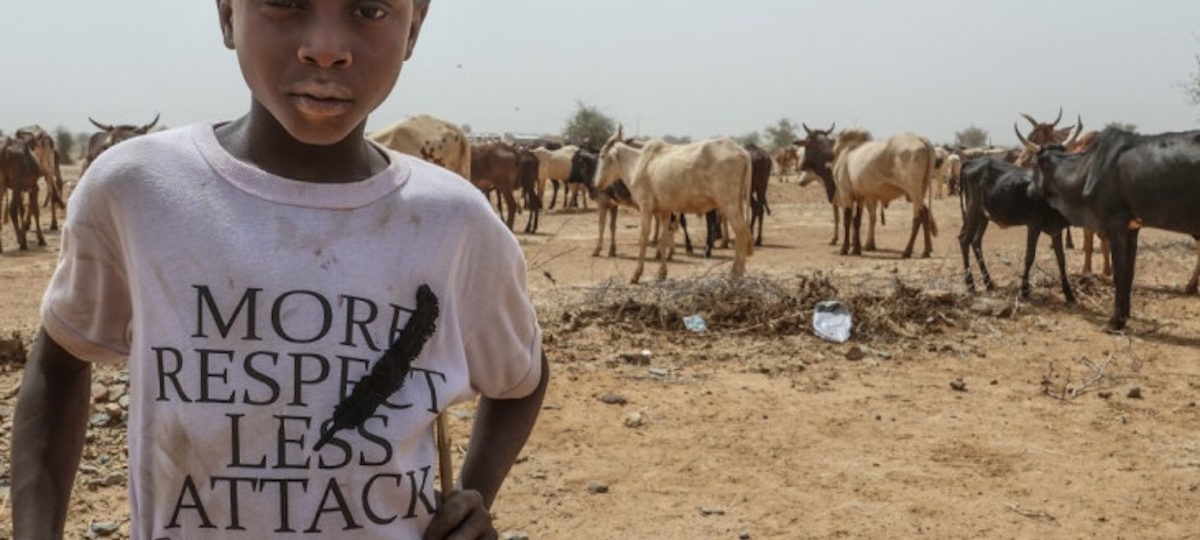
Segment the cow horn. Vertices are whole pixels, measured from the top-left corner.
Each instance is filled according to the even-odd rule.
[[[834,122],[826,133],[827,134],[832,134],[835,129],[836,125],[836,122]]]
[[[810,138],[812,136],[813,132],[806,124],[802,122],[802,126]]]
[[[160,118],[160,113],[156,113],[156,115],[154,119],[151,123],[144,126],[139,130],[144,133],[147,132],[155,126],[158,122]]]
[[[1039,124],[1035,119],[1028,114],[1024,113],[1019,114],[1032,124],[1034,128],[1037,128]]]
[[[1075,143],[1082,132],[1083,126],[1080,115],[1077,120],[1077,125],[1072,134],[1067,140],[1064,144],[1065,147],[1069,148]]]
[[[1057,117],[1052,124],[1052,127],[1056,127],[1061,120],[1063,111],[1061,105]]]
[[[1018,126],[1014,123],[1014,131],[1016,134],[1018,139],[1022,144],[1025,148],[1035,153],[1040,151],[1040,146],[1030,142],[1020,133]]]
[[[89,121],[98,128],[103,131],[111,131],[114,129],[113,126],[100,123],[96,121],[90,117],[88,117]]]

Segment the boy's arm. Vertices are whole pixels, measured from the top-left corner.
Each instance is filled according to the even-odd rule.
[[[18,540],[62,538],[73,483],[83,448],[90,402],[91,365],[68,353],[43,331],[39,330],[24,372],[14,417],[11,463],[14,538]]]
[[[541,359],[541,378],[537,387],[530,395],[520,399],[500,400],[482,397],[478,407],[467,454],[461,471],[461,489],[478,491],[482,496],[485,508],[490,508],[503,481],[519,455],[533,428],[541,408],[549,377],[548,363],[543,352]]]

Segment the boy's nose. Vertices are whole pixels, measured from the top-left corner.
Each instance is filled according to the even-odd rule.
[[[326,28],[315,28],[298,50],[298,56],[300,61],[307,64],[314,64],[321,68],[345,68],[350,66],[352,62],[352,54],[344,39],[340,39],[336,31],[332,31]]]

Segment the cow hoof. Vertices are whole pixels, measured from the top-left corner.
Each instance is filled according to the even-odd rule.
[[[986,288],[989,292],[993,292],[995,291],[997,287],[994,283],[990,281],[985,283]]]
[[[852,254],[856,256],[861,256],[862,254],[862,249],[858,247],[857,247],[852,250]]]
[[[613,249],[609,251],[608,255],[610,258],[615,257],[616,257],[616,251],[617,250]]]
[[[1110,318],[1107,325],[1109,330],[1114,331],[1120,331],[1124,329],[1127,321],[1124,317],[1114,316]]]
[[[830,241],[829,244],[830,245],[835,246],[838,244],[838,240],[836,237]]]
[[[1194,295],[1200,292],[1200,283],[1196,282],[1190,282],[1185,288],[1185,294]]]
[[[864,249],[869,252],[872,252],[877,250],[876,245],[872,242],[868,242],[870,243],[865,244]]]
[[[922,254],[922,258],[924,259],[928,259],[931,258],[931,252],[927,251]]]
[[[600,249],[595,249],[597,250],[594,250],[591,256],[594,257],[599,257],[600,255]]]
[[[1020,298],[1025,299],[1029,299],[1031,295],[1031,290],[1027,287],[1022,287],[1020,291]]]
[[[913,256],[911,251],[906,251],[901,254],[901,258],[904,259],[909,259]]]
[[[1069,294],[1065,296],[1065,301],[1067,305],[1071,305],[1072,306],[1077,304],[1077,300],[1075,296],[1073,294]]]

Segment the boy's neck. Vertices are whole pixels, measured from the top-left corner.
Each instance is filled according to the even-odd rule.
[[[237,159],[252,164],[269,173],[299,181],[319,183],[346,183],[364,180],[388,168],[388,159],[363,139],[365,121],[340,142],[326,146],[310,145],[295,139],[256,101],[250,112],[235,121],[219,126],[216,130],[216,136],[222,147]]]

